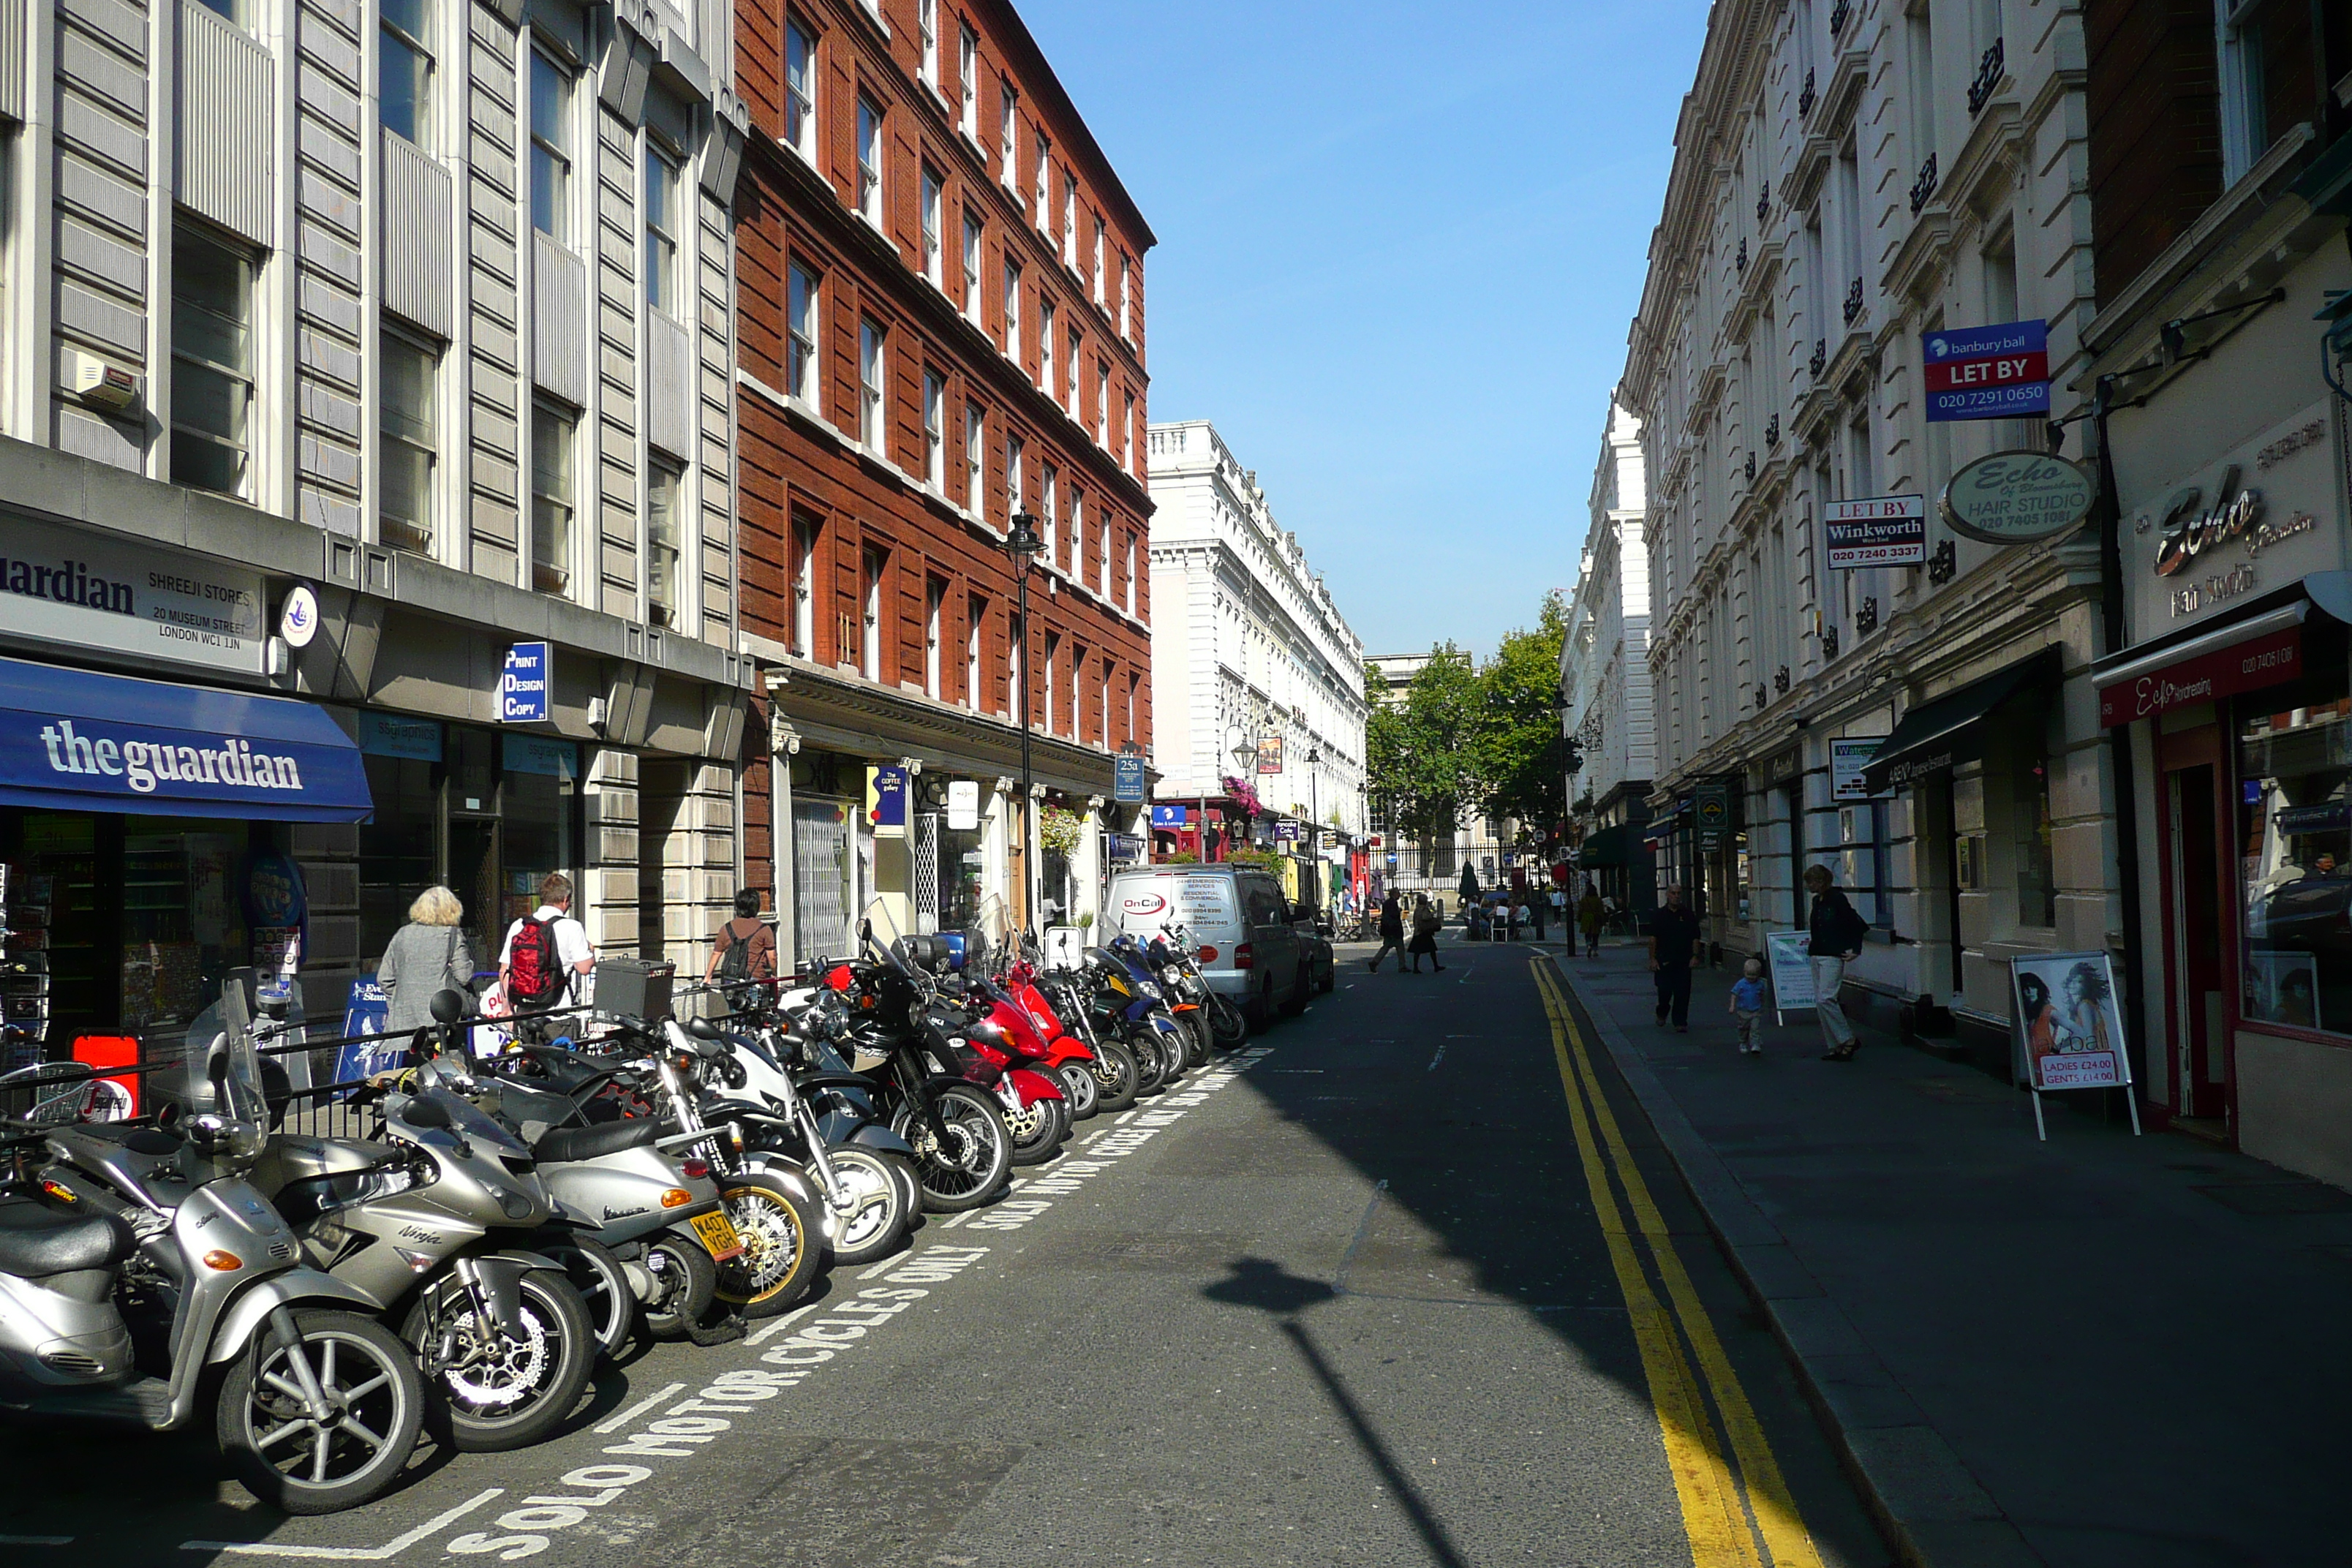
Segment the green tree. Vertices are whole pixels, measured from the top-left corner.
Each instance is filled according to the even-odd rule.
[[[1436,647],[1397,703],[1381,700],[1385,679],[1370,665],[1366,669],[1367,690],[1374,694],[1367,724],[1369,793],[1384,800],[1397,835],[1425,841],[1440,832],[1450,833],[1480,794],[1473,762],[1483,696],[1470,654],[1449,642]]]
[[[1471,769],[1479,784],[1476,805],[1491,819],[1510,819],[1532,828],[1538,837],[1567,816],[1566,742],[1561,731],[1559,666],[1570,613],[1563,595],[1556,590],[1545,596],[1535,628],[1512,630],[1502,638],[1494,658],[1478,673],[1478,719]]]

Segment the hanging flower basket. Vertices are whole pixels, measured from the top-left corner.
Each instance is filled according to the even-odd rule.
[[[1082,841],[1083,825],[1079,816],[1063,808],[1048,806],[1041,812],[1039,832],[1041,844],[1046,850],[1065,855],[1074,852]]]
[[[1263,815],[1265,809],[1253,783],[1238,776],[1226,776],[1223,781],[1225,794],[1250,816]]]

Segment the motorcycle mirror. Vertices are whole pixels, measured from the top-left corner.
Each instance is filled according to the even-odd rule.
[[[455,989],[445,987],[436,992],[428,1003],[431,1015],[437,1024],[446,1025],[455,1023],[465,1017],[467,1010],[467,1002],[464,994]]]
[[[446,1108],[433,1100],[419,1098],[411,1100],[402,1113],[404,1120],[414,1126],[436,1129],[446,1129],[453,1124]]]

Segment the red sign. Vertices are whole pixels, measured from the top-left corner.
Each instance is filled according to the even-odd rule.
[[[1925,365],[1925,385],[1929,393],[1976,390],[2008,384],[2045,382],[2049,379],[2047,350],[1997,355],[1985,358],[1955,360],[1942,363],[1929,362]]]
[[[2111,726],[2158,714],[2172,708],[2203,702],[2293,679],[2302,673],[2300,627],[2292,625],[2278,631],[2099,689],[2101,725]]]

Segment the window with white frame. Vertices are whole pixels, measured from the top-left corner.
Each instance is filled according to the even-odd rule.
[[[1107,434],[1108,416],[1108,389],[1110,377],[1108,361],[1097,360],[1097,366],[1095,419],[1095,436],[1098,446],[1108,448]]]
[[[987,515],[984,462],[985,444],[985,417],[979,405],[968,404],[964,453],[966,468],[966,506],[974,517],[985,521]]]
[[[1103,663],[1100,688],[1100,711],[1099,743],[1107,752],[1112,745],[1112,730],[1111,718],[1114,674],[1111,661],[1107,657]]]
[[[1044,560],[1050,564],[1058,564],[1058,469],[1049,461],[1042,466],[1042,488],[1044,520]]]
[[[235,496],[246,496],[249,480],[250,414],[253,398],[252,337],[253,263],[246,254],[192,225],[183,225],[175,230],[172,259],[173,356],[171,478],[173,481]]]
[[[883,218],[884,121],[881,109],[861,94],[857,101],[856,143],[858,168],[857,210],[870,222],[879,226]]]
[[[1000,153],[1002,179],[1007,188],[1013,193],[1017,205],[1020,193],[1016,140],[1019,108],[1019,94],[1007,79],[1000,79]]]
[[[646,567],[648,624],[657,627],[678,626],[684,606],[682,574],[683,541],[680,517],[681,473],[676,467],[657,461],[649,465],[647,476]]]
[[[1066,264],[1075,268],[1078,261],[1076,204],[1076,182],[1073,172],[1066,167],[1063,171],[1062,254]]]
[[[1082,331],[1074,325],[1068,333],[1066,372],[1065,406],[1073,421],[1080,419],[1084,341]]]
[[[1043,713],[1045,730],[1049,734],[1055,732],[1057,711],[1057,667],[1061,639],[1060,635],[1049,631],[1045,637],[1042,668],[1043,690]]]
[[[1027,691],[1025,657],[1027,629],[1023,617],[1008,609],[1008,651],[1006,663],[1008,682],[1008,708],[1019,703],[1016,711],[1026,713]]]
[[[1069,697],[1069,724],[1067,732],[1074,741],[1082,739],[1084,731],[1083,711],[1084,672],[1087,660],[1086,650],[1082,647],[1074,648],[1070,663]]]
[[[820,405],[820,378],[818,374],[819,287],[815,275],[798,263],[791,263],[788,269],[786,393],[814,409]]]
[[[1135,470],[1135,401],[1133,392],[1128,391],[1123,394],[1122,449],[1122,467],[1131,473]]]
[[[430,10],[426,0],[383,0],[379,42],[379,111],[383,128],[427,151],[432,145],[431,113],[435,62],[430,45]]]
[[[1003,311],[1004,337],[1003,352],[1017,363],[1021,362],[1023,344],[1022,321],[1022,304],[1023,269],[1008,251],[1004,263]]]
[[[921,171],[921,195],[920,232],[923,276],[936,287],[943,288],[943,264],[941,226],[943,186],[941,177],[926,164]]]
[[[2271,89],[2275,84],[2266,79],[2266,15],[2274,8],[2275,0],[2215,0],[2217,62],[2221,101],[2223,185],[2235,184],[2264,154],[2276,136],[2289,126],[2271,124]]]
[[[878,457],[887,457],[886,351],[887,336],[884,327],[868,318],[860,318],[860,440],[866,449]]]
[[[644,281],[646,303],[675,318],[681,316],[678,228],[678,167],[670,157],[648,142],[644,161]]]
[[[924,482],[936,493],[944,495],[944,380],[938,371],[926,368],[923,378],[922,418],[925,456]]]
[[[793,558],[792,577],[793,651],[803,658],[814,659],[814,575],[821,530],[818,521],[804,514],[795,514],[793,525]]]
[[[961,103],[960,126],[966,135],[977,139],[977,87],[979,38],[971,26],[964,25],[960,27],[959,58]]]
[[[919,43],[919,76],[923,83],[936,89],[939,81],[938,0],[918,0],[917,15]]]
[[[1042,289],[1039,310],[1039,353],[1037,367],[1037,384],[1051,396],[1055,385],[1055,366],[1057,306],[1051,299],[1044,297]]]
[[[1137,597],[1137,547],[1135,536],[1130,532],[1126,536],[1125,552],[1125,574],[1124,594],[1126,613],[1131,617],[1135,615]]]
[[[786,93],[784,124],[786,143],[813,163],[815,155],[817,87],[815,49],[809,35],[797,21],[788,18],[785,25],[785,84]]]
[[[1123,251],[1119,258],[1118,277],[1118,307],[1119,331],[1122,338],[1131,343],[1133,340],[1130,302],[1131,259]]]
[[[935,700],[941,698],[943,613],[948,586],[945,579],[934,575],[927,578],[925,634],[926,639],[925,668],[925,692]]]
[[[428,555],[436,549],[434,479],[437,458],[436,395],[439,351],[404,332],[387,326],[382,334],[379,370],[382,448],[379,495],[379,539],[383,544]]]
[[[972,713],[982,712],[983,687],[982,659],[982,634],[987,606],[984,598],[975,595],[968,599],[965,647],[965,705]]]
[[[573,562],[573,521],[575,513],[574,456],[576,416],[545,402],[533,405],[531,426],[531,542],[532,585],[536,591],[562,596],[568,594]]]
[[[882,680],[883,626],[887,556],[883,549],[869,544],[863,551],[862,616],[863,629],[859,670],[868,680]]]
[[[1051,141],[1041,130],[1035,136],[1036,170],[1034,190],[1034,221],[1039,231],[1050,237],[1052,230],[1052,215],[1049,201],[1049,183],[1053,153]]]
[[[1094,240],[1091,276],[1092,300],[1097,307],[1102,306],[1106,297],[1105,271],[1107,238],[1107,222],[1098,213],[1094,219]]]
[[[1023,470],[1025,458],[1025,447],[1020,437],[1008,435],[1006,447],[1006,462],[1008,518],[1024,510],[1024,489]]]
[[[983,228],[979,217],[967,209],[963,216],[963,313],[976,327],[981,323],[982,293],[982,254]]]
[[[1139,674],[1130,673],[1128,678],[1126,686],[1123,738],[1131,742],[1137,734],[1136,721],[1136,700],[1139,687]]]
[[[569,189],[572,162],[572,74],[547,54],[534,50],[530,59],[530,198],[533,227],[562,245],[571,243]]]
[[[1083,584],[1087,577],[1087,563],[1084,493],[1075,480],[1068,488],[1066,501],[1070,542],[1070,574],[1074,582]]]

